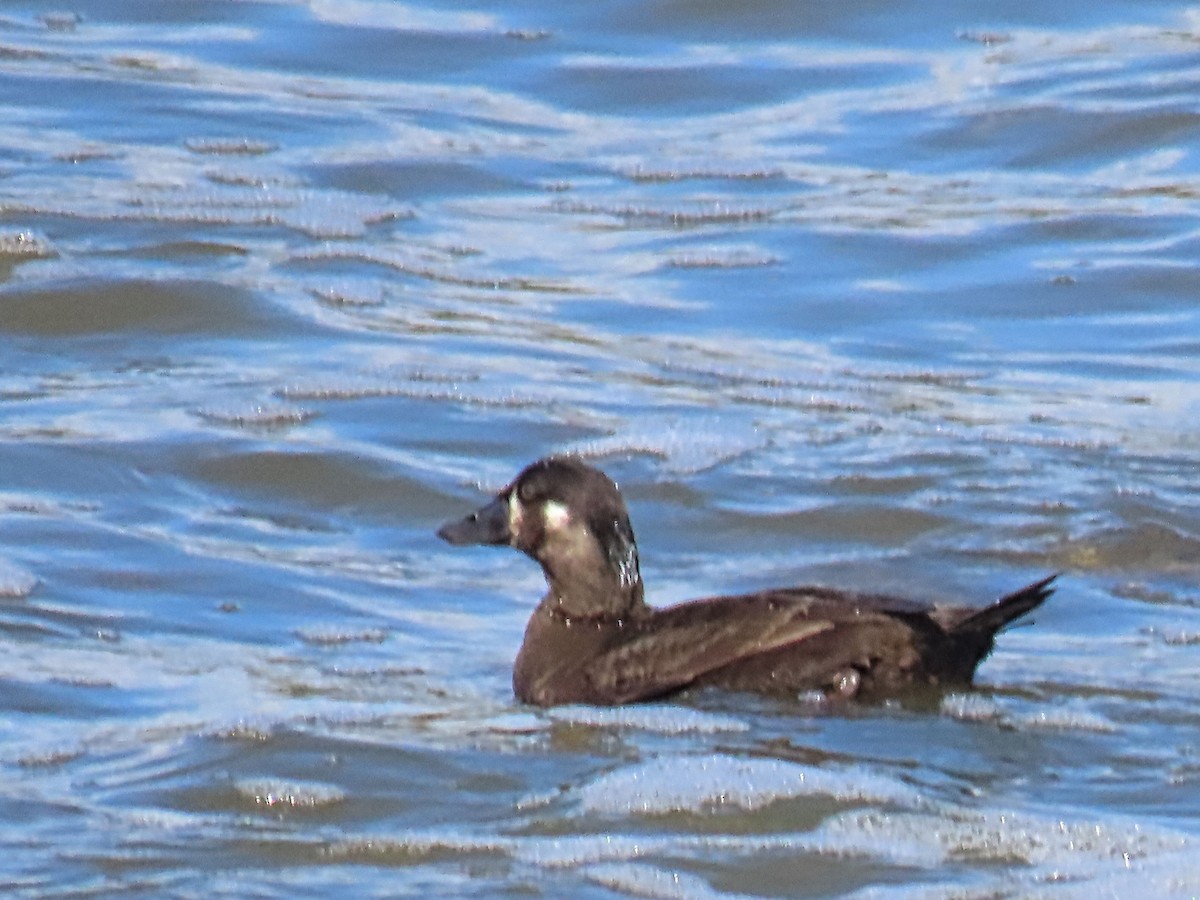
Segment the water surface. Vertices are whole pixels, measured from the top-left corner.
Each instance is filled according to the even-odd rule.
[[[364,2],[319,2],[6,4],[0,15],[0,673],[0,883],[12,894],[619,896],[1191,896],[1199,890],[1200,516],[1200,315],[1195,299],[1200,213],[1200,10],[1176,3],[956,4],[521,3],[495,8]],[[432,534],[543,453],[582,452],[619,480],[632,508],[651,603],[795,582],[827,583],[979,604],[1055,569],[1066,574],[1034,625],[1005,633],[971,691],[930,708],[889,705],[832,715],[810,704],[713,695],[623,710],[532,710],[512,700],[509,670],[542,578],[516,553],[446,548]]]

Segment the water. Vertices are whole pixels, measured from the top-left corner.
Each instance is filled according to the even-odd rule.
[[[0,885],[14,895],[323,896],[1191,896],[1199,892],[1200,520],[1196,511],[1200,413],[1198,9],[1175,3],[945,4],[522,3],[496,10],[424,3],[8,3],[0,12],[0,648]],[[978,604],[1055,569],[1066,574],[1034,625],[1005,633],[972,691],[928,709],[889,705],[830,716],[807,704],[715,695],[625,710],[521,708],[511,697],[509,669],[542,580],[529,560],[495,550],[454,551],[431,534],[543,453],[583,451],[619,480],[630,502],[651,602],[812,581]]]

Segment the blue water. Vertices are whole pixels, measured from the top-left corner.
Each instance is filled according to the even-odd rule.
[[[18,2],[0,8],[0,655],[0,886],[13,895],[327,896],[1193,896],[1197,891],[1200,592],[1200,315],[1195,299],[1200,227],[1200,9],[1176,3],[944,4],[523,3],[498,9],[366,1],[343,3],[83,3],[57,11]],[[650,603],[809,581],[976,604],[1058,569],[1062,586],[1030,625],[1004,633],[973,690],[926,709],[887,705],[832,715],[807,703],[715,695],[623,710],[525,708],[511,697],[510,666],[543,583],[535,565],[511,552],[450,549],[432,535],[542,454],[582,452],[618,480],[631,506]]]

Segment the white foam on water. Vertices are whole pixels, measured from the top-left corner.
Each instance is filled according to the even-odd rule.
[[[377,627],[359,628],[349,628],[336,624],[314,625],[296,629],[294,633],[304,643],[316,646],[334,646],[353,643],[381,644],[388,639],[389,633],[386,629]]]
[[[579,834],[556,836],[514,836],[485,834],[456,829],[408,831],[389,835],[365,835],[338,840],[322,847],[322,855],[334,857],[399,856],[440,858],[448,855],[503,854],[524,863],[546,869],[572,869],[613,866],[607,874],[615,878],[618,869],[652,856],[708,860],[715,853],[748,853],[803,848],[803,836],[788,834],[761,835]]]
[[[581,873],[589,880],[629,896],[686,900],[707,900],[711,898],[731,898],[735,895],[715,890],[699,877],[685,873],[647,865],[627,863],[610,863],[585,866]]]
[[[655,733],[672,735],[692,733],[711,734],[726,732],[745,732],[750,728],[747,722],[733,717],[709,713],[678,706],[640,705],[634,706],[608,708],[585,706],[566,706],[548,710],[544,715],[553,721],[566,724],[610,728],[630,729]]]
[[[452,830],[407,832],[388,836],[351,838],[325,846],[323,855],[341,858],[373,857],[438,862],[449,856],[501,855],[546,870],[573,870],[593,882],[637,897],[728,897],[697,875],[672,867],[685,860],[706,861],[718,856],[778,853],[860,859],[911,870],[902,883],[867,886],[853,895],[857,897],[961,897],[965,896],[1154,897],[1195,896],[1200,889],[1200,862],[1192,836],[1119,818],[1079,822],[1035,814],[967,809],[951,805],[925,812],[847,811],[829,818],[815,832],[767,834],[580,834],[556,836],[505,836]],[[967,866],[976,874],[966,886],[958,879],[945,880],[947,867]]]
[[[636,860],[648,854],[661,854],[677,846],[681,840],[662,835],[630,835],[607,833],[521,839],[511,844],[509,850],[522,861],[547,868],[575,868],[581,865],[620,861]]]
[[[267,779],[242,780],[235,782],[234,789],[242,797],[261,807],[276,808],[309,809],[327,806],[342,802],[345,798],[344,792],[336,786],[313,782],[285,781],[267,778]]]
[[[751,811],[781,800],[807,796],[824,796],[843,802],[919,807],[925,802],[918,790],[896,779],[855,766],[821,768],[775,759],[745,759],[718,754],[705,756],[663,756],[612,771],[573,791],[584,812],[605,815],[659,815],[675,812],[699,812],[725,808]]]
[[[0,257],[6,257],[20,259],[42,259],[49,258],[55,255],[55,251],[49,241],[42,235],[29,231],[21,230],[0,232]]]
[[[1074,821],[1021,812],[1007,812],[949,807],[936,814],[906,812],[850,811],[830,818],[805,842],[805,849],[827,855],[871,858],[889,864],[928,869],[934,875],[948,865],[998,866],[1005,882],[1020,881],[1022,895],[1032,886],[1076,889],[1092,898],[1101,885],[1113,884],[1114,896],[1161,896],[1157,891],[1143,892],[1145,878],[1173,890],[1186,885],[1188,891],[1200,890],[1200,865],[1194,861],[1196,840],[1188,835],[1116,817],[1100,820]]]
[[[36,575],[24,568],[0,558],[0,598],[11,599],[21,599],[30,595],[36,587],[39,581]]]
[[[976,694],[950,694],[942,699],[941,714],[963,721],[991,723],[1024,731],[1034,730],[1081,731],[1096,733],[1112,733],[1118,731],[1118,726],[1107,718],[1088,709],[1082,701],[1072,700],[1031,710],[1021,710],[1008,703]]]
[[[304,424],[316,416],[314,412],[295,406],[284,404],[255,404],[233,405],[222,407],[205,407],[196,411],[197,416],[206,421],[234,428],[272,430]]]
[[[519,735],[540,733],[545,731],[545,724],[539,716],[533,713],[525,712],[495,714],[486,720],[486,728],[488,732],[499,735]]]
[[[1093,900],[1098,897],[1114,897],[1195,898],[1200,895],[1200,865],[1195,846],[1189,846],[1178,851],[1161,853],[1139,860],[1130,860],[1127,865],[1102,872],[1094,878],[1060,886],[1051,884],[1043,890],[1031,892],[1031,896],[1077,897],[1083,900]]]
[[[768,439],[753,422],[733,422],[730,417],[700,416],[686,419],[657,419],[632,422],[620,428],[611,436],[578,442],[564,447],[564,451],[592,458],[646,454],[661,459],[664,470],[675,476],[697,474],[742,456],[765,445]]]

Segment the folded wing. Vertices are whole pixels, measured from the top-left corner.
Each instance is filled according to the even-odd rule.
[[[703,676],[738,661],[800,643],[836,627],[833,621],[783,613],[771,616],[750,616],[717,624],[710,620],[657,629],[601,656],[587,665],[585,672],[598,694],[618,704],[647,700],[685,687]]]

